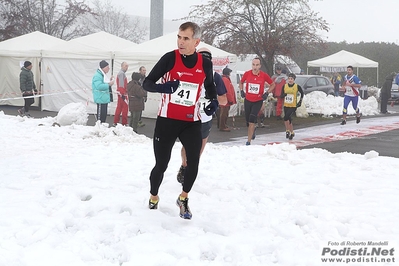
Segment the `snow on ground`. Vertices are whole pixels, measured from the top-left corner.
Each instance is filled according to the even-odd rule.
[[[1,146],[0,175],[0,265],[14,266],[81,265],[98,266],[123,265],[336,265],[321,262],[323,249],[336,249],[350,246],[334,246],[331,242],[350,241],[356,250],[363,241],[388,241],[384,249],[398,248],[399,230],[399,211],[397,207],[399,159],[380,156],[374,150],[362,155],[347,153],[334,154],[322,149],[297,150],[295,146],[286,142],[278,145],[225,145],[209,143],[201,158],[198,178],[190,194],[189,204],[194,216],[190,221],[179,218],[175,201],[182,188],[175,178],[180,165],[180,142],[175,144],[169,166],[160,189],[159,210],[147,209],[149,194],[149,174],[154,164],[151,139],[134,133],[130,128],[119,126],[111,128],[98,124],[92,127],[77,124],[61,126],[53,123],[59,121],[83,121],[85,114],[84,109],[66,106],[59,118],[30,119],[0,114],[0,142]],[[352,262],[346,265],[395,265],[382,263]],[[331,258],[355,259],[370,256],[337,256]],[[395,254],[371,257],[380,259],[398,258]]]

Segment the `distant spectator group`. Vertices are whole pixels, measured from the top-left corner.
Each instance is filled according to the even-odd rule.
[[[129,83],[125,74],[129,67],[126,62],[121,62],[121,68],[116,78],[116,83],[117,87],[116,91],[117,95],[117,104],[113,122],[113,126],[115,126],[121,121],[121,125],[128,126],[128,113],[130,110],[131,116],[129,126],[133,128],[133,131],[137,133],[137,128],[145,124],[140,124],[141,116],[144,109],[144,104],[147,99],[147,92],[141,87],[144,80],[146,71],[144,66],[140,67],[139,72],[133,72],[132,77]],[[107,75],[110,69],[108,62],[103,60],[99,63],[99,67],[92,79],[92,88],[94,101],[97,105],[97,113],[96,111],[97,120],[103,123],[106,121],[108,104],[113,101],[112,93],[112,87],[115,82],[113,76],[109,77]]]

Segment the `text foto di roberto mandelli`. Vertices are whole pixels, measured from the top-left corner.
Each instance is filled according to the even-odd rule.
[[[334,241],[328,241],[328,246],[387,246],[389,245],[389,241],[340,241],[342,242]]]

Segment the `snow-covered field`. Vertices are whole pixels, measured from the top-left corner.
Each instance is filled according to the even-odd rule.
[[[84,121],[85,113],[75,105],[55,118],[30,119],[0,114],[0,265],[14,266],[111,265],[336,265],[321,262],[323,248],[340,248],[328,242],[388,241],[383,249],[398,248],[399,230],[398,223],[399,159],[379,156],[374,150],[362,155],[347,153],[334,154],[322,149],[297,150],[294,144],[284,143],[276,145],[220,145],[209,143],[201,158],[198,178],[190,194],[189,204],[193,214],[192,221],[180,219],[174,201],[182,189],[175,179],[180,163],[180,142],[176,144],[160,190],[159,210],[147,209],[149,194],[149,174],[154,164],[152,140],[125,127],[109,128],[99,124],[93,127],[78,125],[68,125],[68,121]],[[395,264],[356,262],[345,265],[391,265]],[[378,258],[398,258],[396,253],[392,256],[372,256]],[[64,126],[51,126],[57,121],[65,121]],[[357,258],[362,256],[340,256],[335,258]]]

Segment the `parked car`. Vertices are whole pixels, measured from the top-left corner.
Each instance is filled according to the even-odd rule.
[[[297,75],[296,78],[295,83],[296,83],[301,86],[305,94],[315,91],[322,91],[326,93],[328,95],[334,95],[334,87],[330,80],[326,77],[317,75]]]
[[[389,102],[394,102],[395,104],[399,104],[399,87],[394,81],[391,88],[391,100],[390,98]]]

